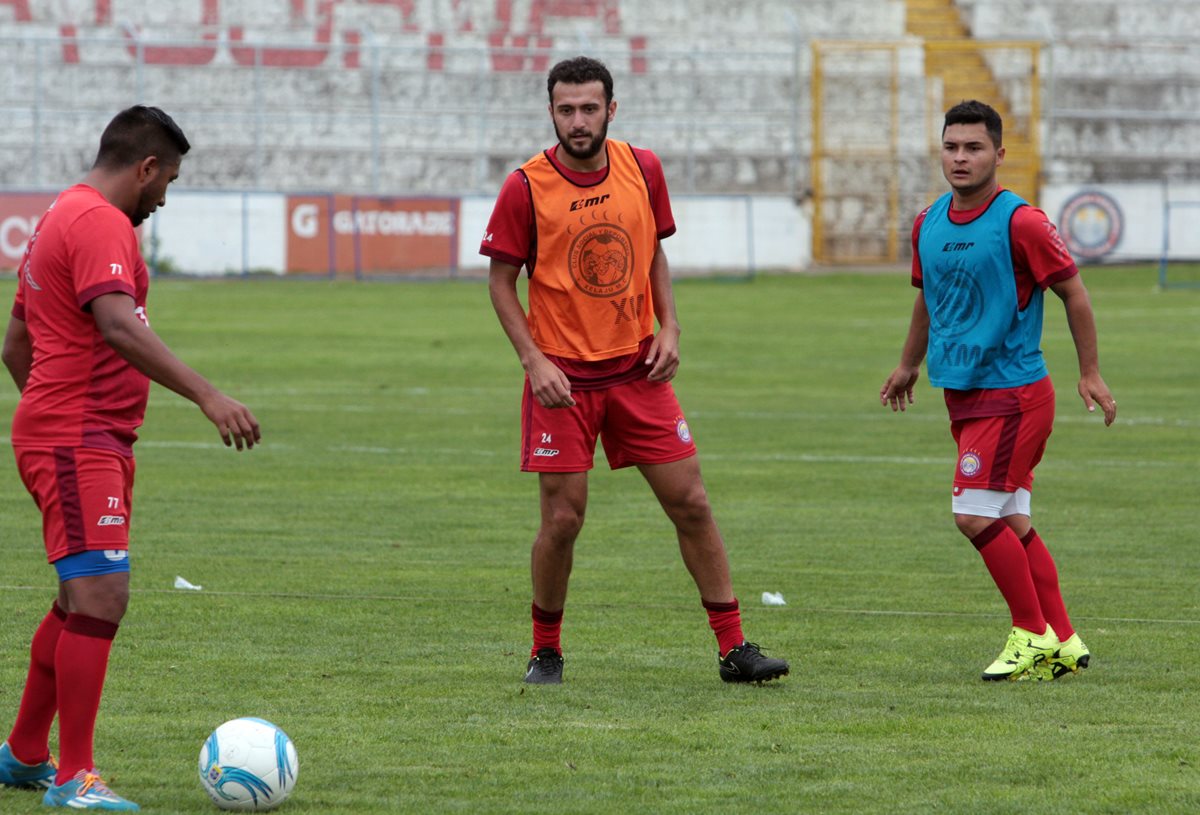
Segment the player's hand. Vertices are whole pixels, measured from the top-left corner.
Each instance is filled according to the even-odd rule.
[[[912,367],[901,365],[896,368],[887,379],[880,390],[880,401],[883,406],[890,405],[893,411],[905,411],[907,406],[914,403],[913,389],[919,378],[919,367]]]
[[[1115,400],[1106,384],[1100,375],[1096,373],[1082,376],[1078,385],[1078,391],[1089,412],[1094,412],[1098,404],[1102,410],[1106,426],[1110,426],[1116,418],[1117,408]]]
[[[676,326],[660,329],[652,342],[644,364],[651,367],[647,379],[653,382],[668,382],[672,380],[677,372],[679,364],[679,341],[680,329]]]
[[[216,390],[211,397],[200,403],[200,407],[206,416],[217,428],[226,446],[235,446],[237,450],[250,449],[262,440],[259,423],[251,411],[246,406]]]
[[[564,372],[546,358],[542,357],[527,369],[532,393],[541,406],[547,408],[566,408],[575,406],[576,402],[571,395],[571,385]]]

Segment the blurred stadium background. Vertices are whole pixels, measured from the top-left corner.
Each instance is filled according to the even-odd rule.
[[[1044,208],[1061,227],[1080,262],[1170,261],[1163,275],[1200,257],[1200,47],[1191,34],[1200,23],[1200,0],[758,0],[739,4],[707,0],[0,0],[0,268],[13,269],[35,220],[57,190],[81,177],[93,157],[99,131],[117,109],[139,102],[161,106],[177,118],[195,145],[167,207],[144,227],[147,256],[160,273],[457,276],[484,273],[477,242],[503,176],[554,139],[545,111],[544,73],[559,58],[586,52],[607,61],[615,76],[619,112],[611,134],[656,151],[664,160],[682,236],[670,246],[677,270],[733,272],[906,262],[912,218],[944,185],[935,161],[942,111],[962,98],[983,98],[1005,115],[1008,157],[1001,182]]]

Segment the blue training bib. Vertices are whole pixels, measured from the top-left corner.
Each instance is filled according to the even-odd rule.
[[[924,296],[930,319],[927,366],[931,383],[937,387],[960,390],[1016,387],[1034,382],[1048,375],[1040,347],[1043,312],[1043,292],[1037,287],[1024,309],[1019,308],[1011,251],[1010,222],[1014,211],[1027,203],[1010,191],[1001,191],[983,213],[967,224],[953,224],[949,216],[952,193],[945,194],[930,207],[921,226],[918,241]]]

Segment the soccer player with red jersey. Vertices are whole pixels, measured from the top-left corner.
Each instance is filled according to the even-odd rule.
[[[711,512],[690,432],[670,383],[679,365],[679,328],[666,257],[659,242],[676,231],[661,163],[653,153],[607,137],[607,129],[616,112],[611,75],[601,62],[582,56],[556,64],[548,75],[549,110],[559,143],[530,159],[507,178],[500,192],[480,250],[490,258],[490,294],[495,311],[526,372],[522,409],[521,470],[539,473],[541,521],[531,555],[533,643],[524,681],[535,684],[560,684],[563,664],[560,634],[575,541],[583,525],[596,440],[600,437],[611,468],[637,466],[674,524],[684,562],[696,584],[718,642],[719,676],[729,682],[762,682],[788,674],[788,662],[763,655],[758,646],[745,640],[724,544]],[[529,272],[529,315],[525,315],[516,286],[523,265]]]
[[[81,183],[62,192],[38,223],[20,265],[18,288],[1,355],[21,394],[14,418],[11,438],[20,475],[42,514],[45,547],[59,578],[59,596],[33,636],[28,677],[12,732],[0,748],[0,784],[46,789],[44,804],[75,809],[138,810],[138,806],[111,791],[99,776],[93,760],[93,736],[110,650],[129,598],[129,539],[136,431],[143,421],[150,378],[194,402],[217,428],[226,445],[250,448],[261,439],[258,423],[249,409],[222,393],[175,356],[150,328],[146,307],[149,278],[133,229],[161,205],[190,145],[177,124],[160,109],[137,105],[118,114],[103,131],[95,164]],[[49,750],[49,730],[58,714],[60,759],[57,768]]]
[[[959,530],[974,544],[1011,611],[1012,629],[1002,653],[982,673],[983,680],[1056,679],[1087,667],[1090,655],[1067,615],[1053,558],[1031,523],[1032,472],[1042,457],[1053,423],[1056,396],[1040,351],[1044,289],[1051,289],[1063,302],[1079,365],[1078,391],[1089,412],[1100,406],[1107,427],[1116,418],[1116,404],[1099,371],[1096,329],[1090,299],[1071,256],[1045,214],[999,186],[996,174],[1004,159],[1001,118],[991,106],[971,100],[952,107],[943,119],[942,168],[951,189],[917,217],[913,231],[912,284],[919,289],[899,365],[880,388],[880,404],[902,411],[911,404],[921,361],[926,358],[931,384],[943,388],[958,454],[951,507]]]

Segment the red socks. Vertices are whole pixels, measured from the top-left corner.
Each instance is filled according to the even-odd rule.
[[[702,600],[702,605],[707,611],[710,625],[718,641],[719,654],[723,657],[733,648],[740,645],[745,641],[741,626],[740,614],[738,602],[736,598],[730,603],[716,603]]]
[[[714,603],[702,600],[703,607],[707,610],[710,626],[717,638],[719,651],[722,656],[744,642],[738,602],[736,598],[730,603]],[[531,651],[531,657],[543,648],[552,648],[562,655],[560,640],[563,611],[549,612],[540,608],[535,603],[531,606],[533,629],[533,645]]]
[[[25,764],[38,764],[49,759],[48,737],[57,708],[55,669],[55,651],[67,614],[55,602],[39,626],[32,640],[30,665],[19,709],[8,742],[15,758]]]
[[[93,739],[95,720],[99,707],[112,641],[118,629],[118,624],[79,614],[69,614],[59,639],[54,661],[58,699],[60,762],[56,781],[59,785],[72,778],[80,770],[93,771]]]
[[[1020,541],[1024,546],[1029,569],[1043,614],[1058,636],[1063,643],[1075,633],[1067,613],[1060,591],[1056,566],[1046,546],[1035,530],[1031,528]]]
[[[1009,607],[1013,625],[1039,635],[1045,631],[1046,624],[1025,551],[1020,540],[1003,519],[998,519],[970,540],[982,557],[994,581]]]
[[[561,657],[562,652],[560,640],[563,611],[549,612],[542,609],[534,603],[532,607],[533,635],[533,644],[530,657],[536,656],[537,652],[543,648],[553,648]]]

